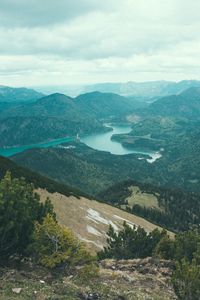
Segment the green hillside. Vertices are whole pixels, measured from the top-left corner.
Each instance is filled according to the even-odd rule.
[[[187,162],[174,156],[174,159],[169,166],[170,159],[166,153],[166,158],[161,159],[151,165],[145,160],[138,160],[137,155],[116,156],[106,152],[100,152],[92,149],[80,143],[72,144],[77,148],[73,149],[50,148],[48,149],[33,149],[17,155],[11,158],[17,163],[60,182],[66,183],[92,195],[97,198],[105,201],[117,206],[121,205],[124,209],[126,205],[126,199],[130,194],[128,188],[118,183],[128,180],[133,180],[139,182],[139,186],[144,187],[145,192],[150,190],[151,194],[158,193],[162,195],[157,201],[162,211],[156,211],[150,212],[134,206],[134,212],[147,218],[170,229],[177,230],[182,230],[187,228],[192,224],[198,224],[200,216],[199,206],[200,196],[199,186],[198,182],[190,181],[190,175]],[[198,171],[197,164],[194,159],[193,172]],[[188,181],[188,185],[184,184],[183,177]],[[174,161],[180,163],[174,166]],[[184,166],[186,168],[183,173]],[[131,212],[132,206],[129,210]]]
[[[173,95],[163,98],[160,99],[151,104],[148,109],[148,112],[154,115],[170,116],[181,117],[192,119],[199,119],[200,117],[200,88],[198,87],[193,87],[189,89],[188,89],[180,94],[178,95]]]
[[[10,171],[12,174],[12,176],[18,178],[23,177],[25,178],[27,182],[32,183],[34,184],[35,188],[41,188],[45,189],[50,192],[59,192],[67,196],[68,196],[72,195],[76,197],[85,196],[90,197],[85,193],[75,188],[70,187],[61,183],[55,181],[47,177],[45,177],[26,168],[22,167],[18,165],[12,161],[4,157],[0,156],[0,179],[2,179],[7,171]]]
[[[0,113],[0,147],[22,145],[47,141],[53,139],[76,135],[77,133],[82,134],[86,134],[98,132],[104,132],[109,129],[103,126],[102,119],[107,120],[124,120],[127,115],[132,113],[134,109],[134,103],[121,96],[113,94],[94,93],[82,95],[76,98],[71,98],[62,94],[56,93],[42,98],[31,103],[6,105],[8,104],[4,103],[1,104],[2,109]]]
[[[35,102],[28,105],[24,105],[12,106],[4,109],[0,115],[1,120],[0,127],[0,147],[7,146],[23,145],[45,141],[52,139],[60,138],[68,136],[73,136],[77,134],[87,134],[93,132],[103,132],[107,130],[102,124],[91,115],[85,113],[75,104],[73,99],[61,94],[54,94],[40,99]]]
[[[114,119],[118,118],[122,118],[134,111],[135,106],[134,102],[126,98],[116,94],[112,93],[108,93],[92,92],[93,93],[89,93],[83,94],[75,98],[75,102],[81,109],[83,111],[92,115],[97,119],[114,118]]]

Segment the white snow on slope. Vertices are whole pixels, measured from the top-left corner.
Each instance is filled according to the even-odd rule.
[[[119,230],[117,226],[110,220],[106,219],[100,215],[100,213],[90,208],[87,210],[88,216],[87,214],[86,218],[93,221],[98,224],[101,223],[108,225],[110,225],[115,229],[113,230],[117,231]]]
[[[88,232],[97,236],[102,236],[102,235],[98,230],[91,226],[87,225],[87,230]]]

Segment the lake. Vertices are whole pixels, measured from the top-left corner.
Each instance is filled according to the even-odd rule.
[[[124,148],[121,143],[111,140],[112,134],[123,134],[131,132],[131,126],[127,126],[117,125],[113,126],[109,126],[114,130],[104,133],[92,134],[81,138],[81,142],[85,143],[88,146],[94,149],[101,151],[106,151],[116,155],[136,154],[147,155],[150,157],[148,158],[140,157],[137,159],[146,159],[147,163],[152,163],[158,159],[163,155],[157,152],[147,152]],[[52,140],[47,142],[27,145],[15,147],[0,148],[0,155],[7,157],[11,156],[29,149],[38,148],[45,148],[57,146],[63,143],[74,141],[75,138],[65,137],[67,138],[63,138]]]
[[[51,147],[62,144],[63,143],[69,142],[74,140],[74,138],[66,137],[67,138],[62,138],[54,140],[52,140],[48,142],[33,144],[21,146],[16,147],[0,148],[0,155],[4,156],[5,157],[9,157],[16,154],[24,151],[29,149],[38,148],[46,148]]]
[[[88,146],[94,149],[101,151],[107,151],[113,154],[122,155],[129,154],[133,153],[133,151],[123,147],[121,143],[111,140],[112,135],[115,134],[123,134],[128,133],[132,130],[130,126],[115,126],[111,125],[113,126],[107,126],[108,127],[112,127],[113,129],[114,130],[105,133],[93,134],[86,136],[81,138],[81,142],[85,143]]]
[[[148,152],[131,149],[126,148],[120,143],[111,139],[112,135],[115,134],[122,134],[129,133],[131,130],[131,126],[114,126],[112,125],[107,127],[112,127],[113,130],[105,133],[95,134],[89,135],[81,138],[81,142],[85,143],[85,144],[94,149],[101,151],[107,151],[111,153],[117,155],[136,154],[147,155],[151,157],[147,159],[146,159],[148,163],[152,163],[154,162],[161,157],[161,154],[157,152]],[[138,158],[141,159],[145,159],[143,156],[142,158]]]

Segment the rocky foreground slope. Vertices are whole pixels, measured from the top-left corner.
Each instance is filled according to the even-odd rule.
[[[20,269],[5,268],[0,270],[0,299],[5,300],[76,300],[162,300],[171,300],[176,299],[170,283],[170,277],[172,269],[172,263],[164,260],[159,261],[151,258],[123,261],[106,260],[101,262],[99,275],[89,280],[81,278],[77,275],[65,276],[58,272],[51,273],[44,269],[34,266],[31,262],[27,263]]]

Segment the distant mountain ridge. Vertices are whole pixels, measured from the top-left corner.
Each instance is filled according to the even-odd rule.
[[[130,81],[125,83],[99,83],[91,85],[84,86],[83,92],[87,92],[96,91],[103,92],[116,93],[123,96],[149,97],[161,97],[170,95],[174,94],[178,94],[191,87],[200,87],[200,81],[194,80],[185,80],[177,82],[165,81],[134,82]]]
[[[20,88],[16,88],[5,86],[0,85],[0,102],[19,102],[32,101],[40,98],[44,96],[44,94],[40,92],[38,92],[33,89],[23,88],[25,87]]]
[[[200,87],[193,87],[184,91],[178,95],[173,95],[166,97],[160,99],[151,104],[147,110],[154,115],[170,116],[189,118],[196,118],[200,119]]]

